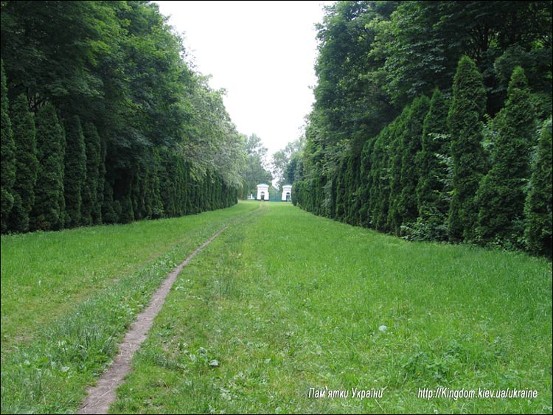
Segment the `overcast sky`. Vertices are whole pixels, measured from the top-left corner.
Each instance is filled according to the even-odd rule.
[[[323,5],[333,2],[307,1],[279,2],[250,1],[156,1],[162,14],[170,17],[169,22],[176,32],[184,36],[184,47],[194,57],[193,61],[200,72],[205,75],[213,75],[209,85],[216,89],[223,88],[227,91],[224,100],[226,109],[239,132],[249,135],[253,133],[259,136],[271,154],[300,136],[305,117],[310,111],[314,100],[312,90],[316,82],[314,68],[317,52],[315,23],[323,21]]]

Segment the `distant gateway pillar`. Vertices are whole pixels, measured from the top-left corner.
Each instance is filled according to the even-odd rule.
[[[269,185],[265,184],[258,184],[257,187],[257,195],[256,200],[264,200],[268,201],[269,199]]]
[[[284,201],[291,201],[291,195],[292,185],[283,185],[282,198],[281,200]]]

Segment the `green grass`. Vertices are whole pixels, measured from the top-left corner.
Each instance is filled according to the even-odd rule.
[[[58,232],[5,236],[1,238],[2,272],[2,412],[73,412],[83,399],[85,388],[114,356],[118,342],[136,315],[148,302],[152,294],[169,272],[199,245],[221,227],[242,217],[256,208],[255,204],[240,204],[231,208],[182,218],[139,222],[128,225],[92,227]]]
[[[133,371],[118,391],[118,398],[110,410],[115,413],[273,412],[294,413],[391,412],[552,413],[551,262],[518,253],[507,253],[471,247],[410,242],[320,218],[283,203],[244,203],[225,210],[176,219],[39,234],[2,237],[2,340],[2,412],[74,412],[83,398],[85,386],[92,383],[113,356],[123,333],[167,273],[198,245],[226,223],[232,224],[179,275],[145,343],[134,358]],[[537,389],[537,399],[419,399],[417,390],[439,386],[455,389]],[[311,388],[348,391],[349,398],[318,399],[307,396]],[[384,391],[381,399],[351,398],[351,388]],[[210,367],[211,360],[218,360],[220,367]]]
[[[179,277],[141,350],[135,356],[132,373],[118,391],[118,399],[111,409],[112,413],[271,413],[416,412],[533,413],[551,412],[551,263],[517,253],[507,253],[471,247],[409,242],[316,217],[285,204],[268,204],[248,224],[226,230]],[[425,399],[418,397],[419,388],[435,388],[439,386],[451,389],[533,389],[539,393],[536,399]],[[349,398],[309,398],[310,388],[325,389],[349,392]],[[381,399],[351,398],[351,389],[384,391]],[[212,360],[220,362],[219,367],[209,367]],[[381,325],[387,325],[387,332],[379,331]]]

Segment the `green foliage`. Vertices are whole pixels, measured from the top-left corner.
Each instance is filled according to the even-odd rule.
[[[173,32],[155,4],[147,2],[60,2],[33,3],[8,1],[2,3],[2,58],[10,81],[6,88],[3,72],[3,110],[8,108],[4,100],[25,93],[32,111],[37,112],[48,102],[59,111],[67,127],[67,143],[62,142],[61,151],[66,166],[41,162],[41,175],[50,175],[53,183],[60,175],[66,192],[42,191],[40,206],[51,205],[44,211],[39,205],[30,213],[34,229],[56,229],[94,224],[124,222],[142,219],[195,213],[236,203],[236,194],[242,183],[240,178],[245,159],[243,138],[236,130],[223,105],[223,91],[211,90],[206,77],[194,71],[189,63],[180,37]],[[2,188],[3,224],[13,199],[9,186],[3,182],[11,178],[2,172]],[[3,142],[2,169],[10,168],[4,157],[11,157]],[[25,199],[18,200],[17,216],[24,213]],[[10,230],[3,225],[2,231],[24,231],[25,226],[13,225]],[[3,117],[2,127],[10,127]],[[39,149],[46,158],[51,153]],[[173,176],[161,177],[169,171]],[[81,133],[80,121],[85,129]]]
[[[257,135],[253,134],[245,138],[245,143],[246,159],[245,166],[242,172],[242,190],[241,198],[244,199],[253,194],[255,198],[257,185],[261,183],[271,183],[273,176],[265,167],[267,153],[267,149],[263,146],[260,138]]]
[[[314,90],[316,99],[314,109],[320,116],[322,138],[329,146],[329,150],[343,140],[365,141],[366,136],[374,136],[387,122],[391,121],[396,113],[378,82],[378,76],[375,72],[380,62],[369,54],[377,35],[377,29],[372,23],[381,19],[391,11],[376,6],[376,2],[352,1],[342,1],[329,6],[322,24],[318,25],[319,55],[315,66],[318,82]],[[388,6],[394,8],[392,1]]]
[[[31,213],[30,230],[60,230],[64,224],[63,214],[64,186],[63,178],[64,170],[64,150],[65,136],[63,128],[58,120],[55,108],[51,103],[47,103],[38,110],[36,118],[37,157],[39,164],[35,193],[35,202]]]
[[[389,205],[388,201],[390,177],[387,173],[387,166],[389,162],[389,158],[387,142],[392,137],[395,121],[382,130],[380,134],[374,139],[369,142],[374,142],[371,153],[367,154],[366,158],[369,159],[370,167],[370,171],[365,173],[368,175],[367,183],[368,193],[368,207],[365,222],[371,227],[378,230],[384,230]]]
[[[100,177],[101,151],[101,140],[95,125],[87,122],[84,126],[83,133],[85,142],[86,164],[86,179],[82,191],[82,195],[81,224],[86,225],[97,224],[102,222],[101,211],[101,205],[99,201],[99,193],[104,191],[99,185]]]
[[[443,240],[447,239],[447,217],[449,206],[448,167],[444,161],[450,154],[447,120],[448,107],[443,93],[437,88],[431,97],[429,110],[424,119],[421,141],[421,148],[416,157],[416,166],[419,178],[416,188],[416,195],[418,214],[417,223],[429,228],[420,233],[416,239]]]
[[[64,184],[66,215],[65,227],[74,227],[81,224],[82,191],[86,184],[87,163],[85,142],[80,120],[78,116],[72,116],[66,123],[66,136],[65,157]],[[86,218],[89,222],[91,218]]]
[[[46,101],[53,101],[57,108],[75,110],[84,106],[101,95],[101,83],[96,73],[87,70],[92,67],[103,51],[112,46],[105,43],[114,21],[108,18],[107,10],[112,7],[101,7],[97,2],[73,2],[53,1],[38,5],[31,2],[8,1],[2,4],[2,54],[16,94],[26,91],[35,110]]]
[[[530,180],[530,186],[525,205],[525,219],[526,223],[525,232],[525,238],[528,250],[532,253],[538,255],[545,255],[551,258],[552,254],[552,167],[552,123],[550,118],[543,123],[537,147],[537,151],[535,159],[532,164],[532,172]]]
[[[523,69],[517,66],[512,75],[505,107],[499,116],[498,135],[494,148],[493,163],[489,172],[483,179],[476,197],[479,207],[477,237],[482,244],[492,242],[522,248],[523,228],[522,224],[525,198],[525,188],[530,175],[529,171],[530,151],[534,145],[535,127],[535,114]]]
[[[22,94],[16,98],[11,109],[12,114],[11,118],[15,144],[16,148],[16,180],[13,187],[16,198],[15,210],[11,211],[9,229],[16,232],[25,232],[29,230],[29,215],[34,204],[35,198],[35,185],[37,180],[38,162],[37,157],[36,134],[34,116],[28,109],[28,102],[26,96]]]
[[[453,85],[452,100],[448,115],[448,125],[451,138],[451,154],[453,161],[453,192],[449,214],[449,238],[453,241],[465,240],[469,241],[474,239],[474,229],[476,225],[478,213],[475,196],[481,178],[485,171],[485,160],[482,147],[482,120],[485,110],[486,96],[482,77],[473,60],[465,55],[459,62]]]
[[[104,186],[104,190],[102,206],[102,218],[104,223],[110,224],[117,223],[119,218],[120,209],[120,205],[117,209],[118,201],[116,205],[116,203],[113,199],[113,189],[112,185],[109,181],[105,181]]]
[[[279,150],[273,154],[271,163],[272,173],[276,181],[276,185],[281,189],[283,184],[293,184],[298,159],[305,142],[304,135],[298,139],[287,144],[284,149]],[[259,182],[263,184],[263,181]]]
[[[147,161],[147,173],[145,181],[146,191],[145,196],[147,207],[146,217],[156,219],[163,216],[163,206],[160,194],[159,167],[160,159],[158,150],[154,149],[150,157]]]
[[[536,108],[539,121],[548,118],[551,110],[551,2],[374,2],[346,1],[327,7],[324,21],[318,27],[319,53],[316,65],[315,105],[307,119],[305,148],[302,152],[299,175],[294,174],[295,203],[314,213],[414,239],[431,239],[472,242],[479,238],[476,232],[480,207],[475,195],[489,166],[494,166],[505,113],[509,79],[515,66],[522,66],[529,80],[525,105]],[[517,214],[506,212],[516,235],[516,244],[501,233],[493,236],[511,246],[520,246],[523,225],[518,201]],[[408,114],[414,101],[436,89],[427,115],[422,108],[416,124],[410,124]],[[527,147],[526,154],[516,161],[524,164],[530,151]],[[421,134],[414,138],[413,132],[421,130],[420,117],[424,118]],[[513,170],[512,179],[524,177]],[[292,172],[298,162],[289,163]]]
[[[15,146],[9,112],[9,102],[7,93],[6,76],[4,70],[3,59],[1,62],[1,228],[2,232],[6,232],[8,225],[8,216],[14,204],[14,199],[12,187],[15,181],[16,169]]]
[[[385,89],[395,102],[403,106],[421,94],[430,94],[435,87],[442,89],[449,88],[455,69],[455,63],[458,59],[460,46],[459,42],[451,42],[449,38],[450,34],[443,24],[443,12],[438,11],[439,5],[426,2],[401,2],[386,24],[381,24],[373,54],[380,54],[386,57],[382,70],[386,80]]]
[[[456,70],[456,63],[465,54],[475,61],[484,78],[488,96],[488,111],[492,116],[502,107],[508,83],[514,66],[524,64],[524,68],[532,73],[532,83],[535,91],[544,91],[550,95],[551,87],[551,44],[550,40],[551,30],[551,2],[531,1],[524,3],[514,1],[459,2],[434,2],[413,1],[400,3],[388,22],[381,23],[373,53],[384,57],[383,75],[386,81],[384,87],[395,102],[404,105],[420,94],[430,94],[433,88],[449,89]]]
[[[409,112],[404,127],[404,131],[399,133],[401,138],[398,144],[398,161],[396,165],[400,165],[399,175],[395,174],[399,181],[395,186],[399,190],[395,197],[390,199],[389,221],[392,232],[397,235],[401,234],[401,226],[405,223],[410,223],[415,221],[418,215],[416,196],[416,188],[419,177],[415,162],[416,154],[420,151],[423,128],[423,122],[428,111],[430,102],[428,98],[424,96],[414,100],[409,108]]]
[[[300,180],[303,175],[303,161],[300,151],[292,155],[288,163],[285,167],[284,174],[284,184],[292,184],[298,180]]]

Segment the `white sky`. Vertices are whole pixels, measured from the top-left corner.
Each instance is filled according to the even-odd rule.
[[[223,88],[227,91],[224,100],[225,106],[238,131],[247,135],[254,133],[261,138],[270,155],[300,136],[305,116],[310,112],[313,101],[312,87],[316,84],[314,66],[317,55],[317,45],[315,23],[323,21],[323,5],[333,2],[294,1],[290,2],[270,1],[156,1],[162,15],[170,16],[169,23],[177,33],[183,35],[185,50],[194,57],[193,61],[200,72],[205,75],[213,75],[209,85],[216,89]]]

